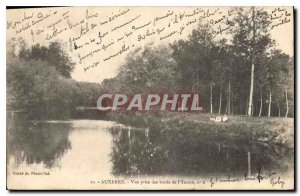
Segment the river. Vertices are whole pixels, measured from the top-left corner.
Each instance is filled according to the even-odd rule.
[[[226,137],[220,137],[214,133],[205,132],[198,132],[194,130],[168,130],[150,127],[146,128],[137,128],[120,124],[112,121],[96,120],[71,120],[67,121],[16,122],[7,130],[7,173],[15,173],[10,180],[17,182],[18,172],[35,172],[47,179],[50,188],[52,183],[55,188],[58,178],[62,187],[67,187],[71,184],[82,187],[94,180],[125,177],[174,176],[202,177],[217,176],[253,176],[260,170],[264,172],[279,172],[283,173],[290,170],[293,166],[293,151],[283,146],[273,145],[271,146],[261,142],[255,142],[251,140]],[[42,183],[32,174],[28,177],[28,183]]]

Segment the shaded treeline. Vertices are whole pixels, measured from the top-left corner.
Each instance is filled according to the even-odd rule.
[[[196,92],[200,95],[204,110],[203,112],[223,114],[237,114],[251,116],[277,116],[281,117],[294,116],[294,58],[286,54],[278,48],[275,40],[271,39],[270,32],[270,18],[267,12],[262,8],[237,8],[232,12],[236,15],[233,20],[234,26],[228,33],[227,39],[213,36],[211,27],[194,29],[187,39],[178,40],[168,46],[163,45],[155,46],[151,44],[135,50],[128,55],[118,74],[115,78],[103,80],[102,85],[107,92],[128,94],[162,92],[166,93],[177,92]]]
[[[75,115],[77,106],[96,106],[96,101],[100,85],[95,83],[79,82],[71,79],[71,72],[74,68],[74,64],[65,52],[60,44],[56,42],[51,43],[48,47],[45,46],[35,45],[31,47],[27,47],[23,39],[14,39],[9,41],[7,48],[7,111],[19,111],[24,112],[29,119],[56,119],[69,118]]]

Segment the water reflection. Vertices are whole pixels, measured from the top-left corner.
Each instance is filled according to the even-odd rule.
[[[284,147],[277,147],[253,142],[244,138],[236,138],[232,139],[209,133],[204,131],[199,132],[191,130],[160,130],[151,127],[143,130],[130,128],[118,127],[114,127],[110,129],[113,136],[113,151],[111,155],[113,166],[113,173],[116,175],[171,175],[194,176],[202,176],[219,175],[224,176],[228,175],[235,176],[251,176],[259,170],[271,172],[280,171],[285,171],[290,167],[292,152]]]
[[[31,164],[44,164],[46,168],[51,168],[55,166],[59,166],[59,162],[58,162],[65,152],[71,149],[71,143],[68,138],[71,128],[70,124],[65,123],[61,124],[57,123],[39,123],[24,122],[20,123],[17,123],[9,130],[7,135],[8,155],[14,157],[14,161],[16,165],[24,163],[28,165]]]
[[[54,123],[41,122],[37,123],[28,122],[16,123],[9,129],[7,134],[8,158],[14,157],[13,163],[15,168],[22,164],[30,165],[37,164],[42,164],[47,168],[59,168],[64,171],[77,171],[79,175],[85,175],[86,173],[111,176],[130,175],[155,175],[164,176],[168,175],[187,176],[204,176],[222,175],[241,176],[245,175],[250,176],[256,174],[259,168],[263,172],[267,171],[276,172],[284,172],[293,167],[293,150],[281,146],[255,142],[248,137],[234,138],[210,131],[188,129],[170,129],[154,124],[147,128],[138,128],[128,127],[108,121],[90,120],[75,120],[66,122]]]
[[[155,146],[155,143],[150,141],[150,136],[147,135],[147,130],[140,131],[134,131],[133,129],[129,129],[117,127],[110,129],[113,136],[113,151],[111,155],[112,159],[113,167],[113,174],[158,174],[166,168],[164,164],[167,160],[168,156],[168,151],[164,150],[161,146]]]

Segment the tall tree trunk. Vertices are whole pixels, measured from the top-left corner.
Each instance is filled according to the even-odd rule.
[[[262,102],[263,104],[262,99],[262,93],[260,91],[260,104],[259,117],[261,117],[262,109]]]
[[[287,118],[289,110],[288,99],[288,97],[287,88],[285,93],[286,95],[286,111],[285,118]]]
[[[227,111],[229,115],[231,113],[230,108],[231,110],[230,102],[231,104],[231,81],[229,78],[228,91],[228,97],[227,108],[228,108]]]
[[[197,93],[199,90],[199,68],[197,63],[197,75],[196,73],[197,79]]]
[[[251,63],[251,75],[250,92],[249,98],[248,111],[248,116],[251,116],[252,114],[253,97],[254,85],[254,76],[255,60],[255,55],[254,46],[251,47],[254,47],[252,48]],[[254,7],[252,7],[252,12],[253,32],[253,36],[252,38],[253,46],[255,42],[255,15],[254,17],[255,13]]]
[[[252,60],[251,76],[250,92],[248,107],[248,116],[251,116],[252,114],[253,97],[254,85],[254,61]]]
[[[232,96],[231,103],[232,101],[231,105],[232,109],[231,107],[231,114],[234,114],[234,105],[233,94],[232,92]]]
[[[212,94],[213,86],[213,82],[211,82],[210,85],[210,112],[212,115],[213,111],[213,105],[212,101],[213,99]]]
[[[219,115],[221,113],[222,105],[222,93],[223,87],[223,83],[221,82],[220,94],[219,107]]]
[[[269,96],[269,100],[268,113],[268,117],[272,116],[271,115],[271,109],[272,99],[272,95],[271,90]]]
[[[247,102],[246,107],[246,117],[248,114],[248,108],[249,102],[247,98],[247,100],[246,104]]]
[[[281,104],[277,103],[278,109],[278,116],[281,117],[280,109],[280,105]]]

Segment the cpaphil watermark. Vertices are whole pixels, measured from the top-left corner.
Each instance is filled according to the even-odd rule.
[[[166,110],[177,111],[201,111],[202,109],[201,103],[199,99],[199,95],[194,93],[188,94],[145,94],[147,95],[141,94],[136,94],[133,96],[129,96],[122,94],[104,94],[100,95],[97,101],[97,108],[101,111],[114,111],[118,110],[133,111],[147,111],[151,110],[162,111]]]

